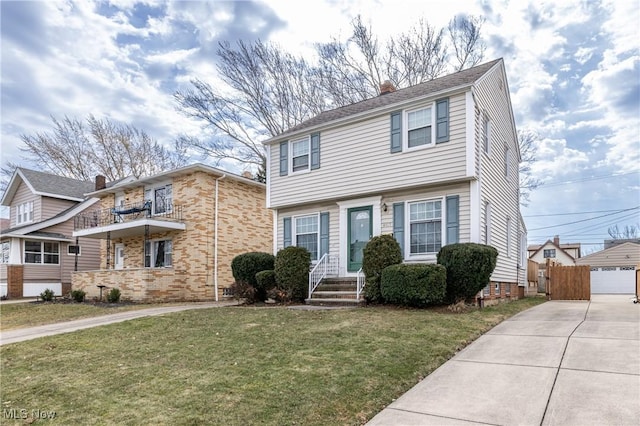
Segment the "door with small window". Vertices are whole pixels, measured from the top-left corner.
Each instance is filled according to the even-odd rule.
[[[114,262],[114,268],[117,269],[123,269],[124,265],[124,244],[115,244],[114,257],[115,257]]]
[[[357,272],[362,266],[363,250],[366,245],[372,236],[372,206],[366,206],[364,207],[350,208],[347,213],[348,217],[347,243],[348,251],[348,261],[347,270],[350,272]]]

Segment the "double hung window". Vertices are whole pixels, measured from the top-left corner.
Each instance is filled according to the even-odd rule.
[[[21,204],[16,207],[16,224],[21,225],[19,224],[29,223],[33,221],[33,201],[29,201]]]
[[[295,239],[295,245],[299,247],[303,247],[307,249],[311,255],[311,260],[318,260],[319,244],[319,236],[318,215],[310,215],[308,216],[295,217],[295,227],[294,231]]]
[[[430,107],[408,112],[407,115],[407,142],[409,148],[426,145],[432,145],[432,108]]]
[[[422,201],[409,203],[409,224],[410,254],[414,255],[431,253],[435,253],[439,251],[442,245],[442,200],[435,200],[433,201]]]
[[[310,145],[310,141],[308,137],[306,137],[303,139],[291,142],[292,160],[292,172],[304,171],[309,170]]]

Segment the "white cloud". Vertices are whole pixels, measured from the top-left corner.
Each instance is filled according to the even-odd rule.
[[[537,141],[537,160],[532,166],[533,175],[538,177],[544,181],[552,181],[570,174],[579,172],[587,167],[589,163],[589,159],[586,153],[576,149],[567,147],[567,141],[562,139],[555,139],[545,138]]]

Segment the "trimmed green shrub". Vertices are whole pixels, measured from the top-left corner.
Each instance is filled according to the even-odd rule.
[[[446,270],[443,266],[434,264],[399,264],[389,266],[382,271],[380,286],[382,296],[387,302],[400,305],[419,307],[442,303],[445,297],[446,291]]]
[[[270,290],[276,286],[276,279],[274,270],[264,270],[257,273],[255,277],[257,285],[256,287],[258,291],[263,292],[266,296]]]
[[[107,297],[107,301],[110,303],[115,303],[119,302],[121,295],[121,291],[117,288],[113,288],[108,292]]]
[[[447,287],[446,302],[453,303],[474,298],[476,294],[489,284],[490,277],[496,265],[498,255],[498,251],[493,247],[486,245],[471,243],[458,243],[447,245],[442,247],[437,256],[437,263],[444,266],[447,271]]]
[[[363,249],[363,261],[362,266],[366,281],[364,292],[366,300],[370,302],[383,302],[380,290],[380,280],[383,270],[388,266],[401,263],[402,259],[401,249],[399,245],[392,235],[387,234],[373,237]]]
[[[84,302],[85,296],[86,296],[86,292],[82,290],[72,290],[70,294],[71,294],[72,299],[76,302],[80,303]]]
[[[309,270],[311,262],[311,256],[307,249],[302,247],[290,246],[279,251],[276,256],[274,268],[276,279],[276,286],[285,293],[287,299],[295,301],[303,301],[307,295],[308,291]]]
[[[272,254],[263,252],[249,252],[236,256],[232,261],[231,266],[234,279],[238,282],[245,282],[256,289],[256,299],[260,300],[264,300],[266,296],[266,291],[260,288],[255,277],[257,273],[266,270],[273,270],[275,258]]]
[[[43,301],[47,302],[52,301],[55,295],[54,291],[50,289],[46,288],[41,294],[40,292],[40,297]]]

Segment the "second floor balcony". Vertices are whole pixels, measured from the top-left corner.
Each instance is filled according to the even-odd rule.
[[[150,234],[174,230],[185,230],[186,226],[182,218],[183,206],[171,203],[165,203],[158,205],[147,200],[134,203],[127,204],[112,208],[100,209],[82,213],[74,217],[74,237],[84,237],[101,239],[126,237],[144,234],[146,230]]]

